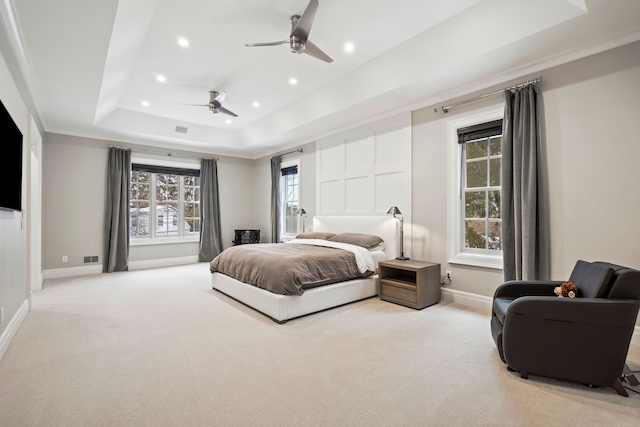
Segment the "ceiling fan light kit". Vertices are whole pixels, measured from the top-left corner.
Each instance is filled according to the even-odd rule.
[[[234,117],[238,117],[238,115],[222,106],[222,103],[226,97],[227,93],[226,91],[217,92],[215,91],[210,91],[210,96],[209,109],[212,113],[216,113],[220,112],[228,115]]]
[[[210,100],[208,104],[183,104],[181,105],[201,106],[208,107],[211,112],[215,114],[222,113],[234,117],[238,117],[238,115],[222,106],[222,104],[226,98],[227,92],[223,91],[218,92],[213,90],[209,92],[210,94]]]

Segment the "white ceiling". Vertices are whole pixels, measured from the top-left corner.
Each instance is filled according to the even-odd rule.
[[[0,11],[17,61],[44,131],[192,151],[255,158],[321,137],[376,118],[432,104],[544,69],[551,65],[640,39],[640,0],[321,0],[309,39],[335,59],[332,63],[289,52],[288,46],[245,48],[244,43],[275,41],[289,38],[291,15],[303,13],[309,0],[55,0],[4,0]],[[227,91],[224,106],[240,116],[236,118],[210,112],[206,107],[186,106],[180,103],[208,104],[210,90]],[[189,47],[178,46],[180,36],[189,40]],[[343,49],[348,41],[356,47],[350,54]],[[187,134],[175,133],[176,125],[188,128]],[[287,82],[293,76],[299,81],[294,87]],[[155,80],[158,75],[167,76],[164,84]]]

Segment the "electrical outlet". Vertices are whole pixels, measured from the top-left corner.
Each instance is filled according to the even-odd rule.
[[[64,255],[63,257],[62,255],[62,262],[64,263],[68,262],[68,256]]]
[[[445,274],[441,279],[441,286],[445,286],[452,282],[451,275],[451,270],[447,270],[446,269]]]

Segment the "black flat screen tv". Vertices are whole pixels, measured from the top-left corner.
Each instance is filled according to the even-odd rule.
[[[23,136],[13,119],[0,100],[0,209],[18,211],[22,211],[22,158]]]

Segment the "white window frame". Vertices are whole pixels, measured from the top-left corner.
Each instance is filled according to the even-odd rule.
[[[286,193],[285,188],[285,181],[284,177],[280,176],[280,193],[281,197],[280,216],[280,220],[281,240],[285,241],[295,237],[300,231],[300,220],[298,223],[298,231],[295,233],[286,233],[286,202],[285,197]],[[301,179],[301,174],[300,159],[295,159],[281,163],[280,170],[297,165],[298,185],[298,209],[302,206]]]
[[[502,119],[504,115],[504,105],[489,108],[479,112],[452,120],[447,123],[447,147],[448,177],[447,181],[448,207],[448,239],[447,250],[449,263],[497,269],[503,269],[503,260],[502,251],[475,249],[464,248],[464,219],[463,201],[461,197],[462,147],[458,142],[458,129],[492,121]]]
[[[149,201],[150,206],[149,219],[149,225],[151,233],[149,236],[131,236],[130,241],[131,246],[157,245],[182,243],[199,242],[199,233],[195,233],[185,236],[170,236],[156,237],[156,213],[155,184],[155,179],[152,178],[150,184],[150,195],[154,195]],[[132,157],[132,163],[141,164],[200,170],[200,163],[177,162],[158,159],[139,157]],[[183,216],[183,209],[184,197],[178,199],[179,205],[178,210],[179,214],[178,223],[180,223]],[[184,183],[182,179],[179,182],[179,193],[184,195]],[[203,227],[201,222],[200,227]]]

